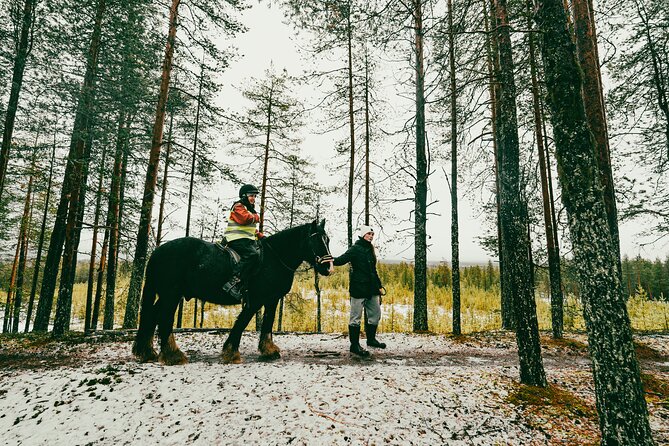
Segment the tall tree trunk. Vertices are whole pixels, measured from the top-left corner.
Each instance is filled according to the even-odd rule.
[[[19,319],[22,300],[24,276],[27,256],[29,237],[29,230],[32,218],[32,211],[34,202],[33,195],[33,187],[37,149],[37,137],[31,162],[30,175],[27,189],[23,215],[21,220],[19,241],[20,247],[13,310],[14,310],[12,332],[17,334],[19,330]]]
[[[562,338],[563,330],[563,297],[561,285],[560,259],[554,236],[552,213],[552,199],[549,188],[544,142],[542,108],[540,102],[540,95],[537,77],[536,60],[536,52],[533,33],[529,33],[529,52],[534,116],[540,176],[542,188],[543,209],[547,248],[549,271],[551,307],[551,324],[553,338],[557,339]],[[528,14],[529,28],[532,28],[531,13],[532,3],[528,2]]]
[[[523,201],[523,187],[520,175],[520,161],[517,118],[516,111],[516,93],[513,58],[506,4],[506,0],[495,0],[495,9],[499,64],[499,87],[498,146],[500,154],[499,172],[501,189],[500,204],[503,242],[505,257],[505,267],[509,274],[509,285],[513,293],[516,333],[520,367],[520,383],[545,387],[547,383],[542,361],[538,325],[529,257],[530,241],[526,231],[528,218]]]
[[[487,66],[489,81],[489,94],[491,102],[491,124],[493,139],[493,148],[495,183],[495,199],[497,222],[497,245],[499,262],[501,301],[501,310],[502,328],[510,330],[514,329],[515,325],[513,311],[513,296],[510,289],[507,270],[505,268],[504,252],[502,230],[500,202],[499,155],[497,140],[498,140],[497,121],[499,113],[499,85],[496,78],[499,77],[498,46],[495,32],[491,35],[490,31],[489,18],[493,29],[497,30],[496,19],[493,13],[494,6],[491,0],[482,0],[486,42]],[[487,6],[488,1],[492,3],[489,14]]]
[[[172,0],[170,11],[169,30],[162,70],[161,82],[151,147],[143,196],[140,219],[135,252],[126,308],[123,325],[124,328],[136,328],[138,320],[138,314],[139,300],[147,257],[152,209],[158,170],[159,158],[162,141],[165,110],[169,89],[169,85],[176,32],[178,9],[180,0]]]
[[[165,163],[162,183],[160,204],[159,209],[159,214],[157,226],[156,243],[157,248],[162,242],[162,231],[164,220],[164,212],[168,181],[168,173],[169,169],[172,144],[172,136],[173,126],[174,110],[170,108],[170,119],[168,129],[168,136],[166,146],[165,159]]]
[[[13,312],[13,304],[12,300],[15,292],[16,282],[21,245],[21,234],[19,234],[16,247],[14,259],[12,264],[12,268],[10,276],[9,285],[6,298],[6,302],[3,321],[3,333],[10,332],[12,324],[11,324]]]
[[[427,168],[425,116],[425,93],[424,89],[425,77],[423,43],[424,34],[422,10],[422,0],[414,0],[413,4],[414,10],[415,53],[416,59],[415,73],[416,79],[416,174],[415,197],[415,236],[414,240],[415,248],[415,270],[413,330],[416,332],[428,330],[427,305],[427,255],[426,232],[427,188],[428,173]]]
[[[548,186],[549,198],[553,235],[555,255],[558,262],[558,267],[561,267],[560,258],[559,244],[558,223],[556,215],[555,206],[556,199],[553,189],[553,184],[550,154],[546,125],[547,118],[544,108],[544,101],[540,101],[542,124],[544,143],[546,167]],[[564,294],[564,289],[562,281],[560,279],[560,291],[563,296]],[[545,92],[540,95],[545,98]],[[539,85],[541,91],[541,85]]]
[[[61,335],[69,330],[71,315],[73,289],[76,271],[78,249],[85,207],[85,198],[93,141],[92,126],[90,126],[85,145],[81,174],[74,180],[80,184],[70,198],[70,209],[68,214],[59,289],[53,331],[54,335]]]
[[[582,79],[582,91],[587,120],[594,137],[597,157],[600,181],[602,185],[607,214],[607,218],[616,254],[618,258],[618,271],[622,281],[622,275],[620,263],[620,245],[617,212],[614,183],[611,162],[603,92],[599,62],[594,16],[594,11],[591,0],[573,0],[572,4],[574,17],[574,28],[579,65],[585,74]]]
[[[29,331],[31,321],[39,274],[44,241],[46,229],[46,224],[48,216],[54,165],[56,145],[56,132],[54,132],[54,138],[50,163],[49,173],[47,185],[45,202],[37,250],[36,260],[35,261],[30,295],[28,305],[25,327],[25,333]]]
[[[1,147],[0,148],[0,201],[3,193],[10,150],[16,114],[18,109],[19,99],[26,63],[32,44],[31,34],[34,18],[36,4],[37,0],[25,0],[22,14],[21,29],[14,62],[9,100],[4,121],[4,127]]]
[[[568,32],[565,10],[560,0],[539,0],[536,19],[543,36],[542,49],[558,166],[559,177],[562,187],[562,198],[568,214],[574,253],[574,262],[579,278],[580,294],[583,304],[594,378],[596,399],[603,445],[632,445],[642,446],[654,444],[648,420],[648,414],[632,337],[632,332],[618,269],[618,261],[609,228],[607,211],[598,176],[594,142],[589,128],[581,91],[581,71],[577,62],[575,49]]]
[[[448,10],[448,20],[449,32],[448,36],[449,50],[449,67],[451,98],[450,96],[451,108],[451,208],[452,212],[451,231],[452,255],[452,307],[453,335],[461,335],[461,306],[460,283],[459,258],[459,237],[458,214],[458,191],[457,187],[458,181],[457,148],[457,100],[456,83],[455,50],[453,19],[453,9],[452,0],[448,0],[447,4]]]
[[[106,259],[109,243],[110,229],[106,228],[104,233],[103,244],[101,250],[101,255],[97,273],[96,289],[93,301],[93,309],[91,317],[90,328],[91,332],[97,330],[102,294],[103,282],[106,263]]]
[[[94,215],[93,230],[93,236],[92,240],[88,275],[84,327],[84,333],[89,333],[91,326],[91,322],[93,307],[93,291],[95,279],[95,268],[97,252],[98,229],[100,216],[102,193],[102,187],[104,179],[104,169],[106,165],[106,158],[107,148],[105,144],[103,148],[102,159],[99,171],[99,177]]]
[[[350,148],[349,173],[347,197],[347,239],[348,247],[352,246],[353,242],[353,199],[355,171],[355,131],[353,99],[353,77],[352,44],[351,3],[349,1],[347,12],[347,29],[348,71],[347,70],[348,82],[348,101]]]
[[[316,293],[317,314],[316,315],[316,332],[322,332],[322,298],[320,284],[320,277],[315,267],[314,270],[314,286]],[[319,195],[316,207],[316,220],[320,220],[320,197]],[[296,185],[296,181],[293,181],[293,188],[295,191]],[[293,201],[294,204],[294,198]]]
[[[364,217],[365,225],[370,225],[370,115],[369,92],[369,63],[367,46],[365,44],[365,86],[364,84],[365,92],[365,212]]]
[[[269,158],[270,139],[272,128],[273,98],[274,88],[274,80],[272,79],[267,107],[267,114],[266,140],[264,148],[262,181],[261,188],[260,213],[259,231],[263,232],[264,228],[265,206],[265,202],[267,194],[268,166]]]
[[[84,156],[87,136],[90,131],[90,118],[92,106],[94,99],[94,83],[101,38],[102,18],[104,14],[106,5],[105,0],[98,0],[95,20],[88,54],[86,70],[75,117],[73,131],[62,188],[53,229],[46,258],[39,301],[34,326],[34,331],[47,331],[50,317],[59,265],[66,236],[69,211],[74,211],[76,215],[80,184],[83,170],[88,161]]]
[[[27,222],[21,238],[21,247],[19,255],[15,294],[13,312],[14,312],[12,322],[12,333],[19,333],[20,314],[23,292],[23,288],[29,240],[29,228],[32,218],[32,206],[35,200],[31,200],[30,209]]]
[[[107,267],[105,302],[104,308],[103,329],[113,329],[114,323],[116,272],[119,242],[118,244],[119,235],[121,190],[123,181],[123,173],[125,170],[124,159],[127,152],[126,145],[127,144],[128,122],[127,112],[123,109],[119,114],[113,170],[108,201],[108,207],[106,221],[106,226],[109,232],[108,262]]]
[[[197,159],[197,151],[200,115],[202,88],[204,73],[204,59],[201,65],[201,70],[199,82],[197,101],[196,112],[195,128],[192,158],[190,174],[187,214],[185,235],[186,237],[190,236],[190,230],[192,211],[193,191],[194,187],[196,163]],[[177,328],[182,328],[183,316],[184,301],[182,297],[179,303],[177,317]],[[194,299],[194,310],[193,314],[194,318],[194,327],[196,326],[197,310],[197,299]]]

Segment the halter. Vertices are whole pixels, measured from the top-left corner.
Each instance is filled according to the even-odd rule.
[[[327,252],[324,256],[320,257],[321,256],[316,255],[313,249],[310,244],[310,248],[314,257],[315,263],[321,264],[329,262],[333,262],[334,258],[329,251],[327,243],[324,234],[314,233],[309,235],[309,239],[316,236],[321,235],[321,239],[325,248]]]
[[[309,247],[314,257],[314,263],[318,264],[322,264],[328,262],[333,262],[334,258],[329,251],[326,241],[323,236],[322,240],[327,252],[324,256],[318,256],[314,251],[310,243]],[[288,270],[294,273],[296,272],[298,268],[292,268],[285,264],[281,258],[276,252],[269,242],[264,243],[274,254],[281,265]],[[322,235],[318,233],[314,233],[309,235],[308,239],[315,236]]]

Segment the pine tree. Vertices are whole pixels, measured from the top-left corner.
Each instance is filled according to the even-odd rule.
[[[599,180],[594,140],[590,131],[581,93],[582,77],[574,46],[567,28],[567,16],[560,0],[539,0],[536,21],[542,33],[542,51],[562,193],[562,199],[569,215],[570,230],[584,311],[594,378],[596,399],[603,444],[654,445],[648,420],[648,414],[640,379],[640,372],[632,339],[632,332],[618,272],[619,261],[608,223],[606,207]],[[583,76],[594,76],[592,72],[583,72]]]

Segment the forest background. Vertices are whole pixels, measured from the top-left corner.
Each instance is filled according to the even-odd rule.
[[[224,231],[226,211],[242,181],[264,185],[263,228],[268,234],[319,215],[328,219],[334,253],[342,252],[365,220],[377,226],[379,258],[412,262],[415,242],[413,135],[412,63],[406,37],[389,37],[387,32],[362,27],[375,10],[344,2],[352,10],[351,63],[353,68],[350,93],[346,87],[346,38],[332,30],[330,41],[324,40],[316,23],[308,24],[303,13],[314,7],[296,2],[221,3],[196,2],[180,25],[166,122],[166,146],[161,153],[161,173],[156,180],[160,198],[150,229],[149,248],[172,238],[189,234],[216,241]],[[4,2],[3,66],[5,106],[11,98],[10,79],[21,45],[27,42],[23,77],[3,185],[1,290],[12,292],[19,278],[33,300],[43,273],[34,263],[49,243],[70,142],[74,141],[71,131],[90,60],[97,2],[77,11],[70,2]],[[143,171],[153,105],[150,92],[155,89],[167,10],[156,4],[141,13],[106,2],[101,16],[97,67],[90,81],[97,91],[99,105],[84,113],[92,120],[88,126],[86,187],[81,213],[76,280],[79,284],[88,269],[90,282],[115,275],[104,268],[109,251],[110,222],[118,227],[116,262],[125,265],[133,259]],[[641,8],[616,9],[617,3],[603,3],[598,14],[603,79],[611,126],[611,157],[620,218],[620,252],[625,256],[626,292],[663,300],[669,286],[669,259],[662,254],[666,251],[666,154],[657,148],[662,131],[663,59],[656,77],[639,57],[637,36],[648,19]],[[484,265],[487,258],[498,259],[494,151],[485,66],[487,41],[470,3],[454,9],[457,27],[457,98],[460,196],[459,261]],[[427,15],[435,34],[426,46],[428,164],[426,236],[426,257],[433,262],[452,262],[451,188],[451,122],[449,118],[444,3],[434,2]],[[529,61],[522,54],[527,43],[522,4],[511,4],[518,31],[513,33],[519,69],[518,113],[524,193],[527,197],[532,260],[539,270],[548,266],[541,210],[540,160],[536,155],[529,84],[521,79]],[[560,185],[549,157],[547,174],[554,191],[556,237],[565,263],[569,262],[571,249],[565,210],[559,205]],[[117,178],[118,221],[111,222],[113,178]],[[632,89],[629,77],[643,67],[643,74]],[[551,157],[551,137],[546,135],[546,149]],[[262,120],[274,120],[272,132]],[[648,29],[662,28],[661,18]],[[26,29],[25,11],[33,16]],[[563,285],[576,292],[576,284]],[[269,102],[277,108],[268,114]],[[653,52],[651,43],[641,48]]]
[[[377,226],[382,258],[406,257],[411,262],[380,266],[387,285],[392,285],[390,321],[409,318],[402,330],[464,332],[480,302],[490,302],[482,313],[494,326],[516,331],[521,384],[544,387],[548,384],[542,361],[539,328],[548,328],[557,340],[565,329],[586,328],[603,444],[653,444],[632,336],[639,311],[653,318],[651,329],[667,329],[666,285],[669,260],[661,260],[669,225],[667,175],[669,167],[669,17],[663,0],[555,1],[416,1],[292,0],[269,2],[291,27],[307,69],[296,72],[277,54],[249,70],[235,45],[251,25],[243,11],[257,5],[236,0],[173,0],[168,4],[139,0],[4,0],[0,2],[0,111],[4,119],[0,164],[0,241],[2,245],[4,302],[3,331],[68,332],[83,314],[84,333],[97,328],[136,328],[144,268],[153,247],[182,234],[217,241],[225,225],[226,210],[240,184],[250,182],[260,186],[260,230],[270,233],[324,216],[329,222],[337,252],[352,244],[359,224]],[[476,242],[500,264],[460,268],[461,252],[473,252],[473,243],[461,250],[461,234],[469,233],[472,218],[485,229]],[[640,224],[652,258],[630,257],[621,222]],[[298,283],[312,282],[318,315],[327,295],[307,270]],[[449,265],[428,263],[429,251],[445,260],[445,234],[450,240]],[[345,297],[345,273],[328,279]],[[198,301],[192,300],[186,309],[198,324]],[[247,76],[220,76],[238,65]],[[460,224],[460,209],[475,209]],[[272,29],[261,30],[265,41],[273,38]],[[176,326],[182,326],[184,309],[180,308]]]

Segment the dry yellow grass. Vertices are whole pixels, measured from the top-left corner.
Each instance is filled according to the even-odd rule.
[[[463,333],[500,329],[501,325],[500,302],[499,292],[495,286],[487,291],[463,282],[461,297],[461,320]],[[317,302],[313,282],[313,271],[298,275],[291,291],[285,298],[281,329],[285,331],[315,331],[317,327]],[[339,269],[333,277],[320,277],[321,299],[321,329],[325,332],[343,332],[347,331],[349,307],[348,278],[345,269]],[[411,332],[413,328],[413,291],[399,280],[385,284],[389,294],[383,297],[381,331],[388,332]],[[643,294],[629,298],[628,310],[634,330],[669,330],[669,302],[650,301]],[[443,334],[452,332],[452,306],[451,289],[428,284],[428,323],[430,331]],[[206,304],[203,327],[231,327],[239,311],[239,306],[229,307]],[[585,329],[580,302],[575,296],[570,295],[566,298],[564,310],[564,324],[567,331]],[[82,324],[75,322],[83,320],[85,312],[86,284],[75,284],[73,295],[73,330]],[[115,305],[115,324],[119,327],[124,313],[129,279],[125,277],[118,281]],[[541,330],[551,330],[550,301],[539,293],[536,300],[539,325]],[[194,301],[187,301],[184,307],[183,327],[193,327]],[[0,292],[0,302],[4,303],[6,294]],[[279,318],[278,313],[274,326],[278,330]],[[248,329],[255,330],[255,324],[252,320]],[[102,313],[97,327],[101,327]],[[198,309],[198,326],[200,325]]]

